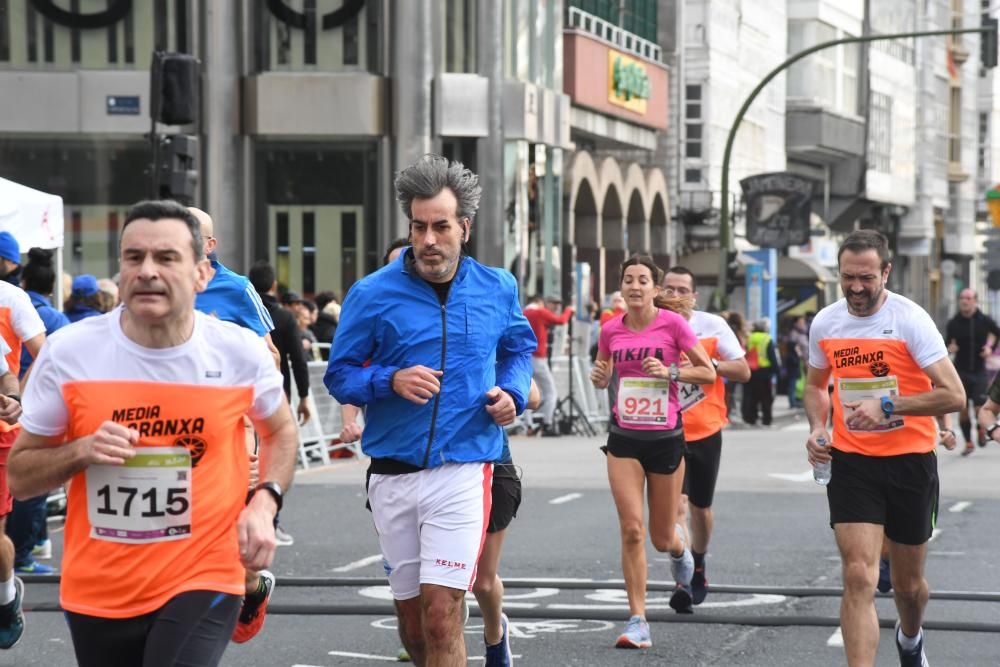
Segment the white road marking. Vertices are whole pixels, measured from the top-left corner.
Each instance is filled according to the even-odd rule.
[[[836,631],[829,637],[826,643],[827,647],[843,647],[844,643],[841,629],[839,626]]]
[[[934,542],[939,536],[942,532],[942,530],[938,528],[934,528],[932,531],[932,535],[930,537],[928,541],[928,543]]]
[[[963,511],[973,504],[969,501],[959,501],[949,508],[949,512],[959,513]]]
[[[813,472],[811,469],[801,473],[768,473],[769,477],[795,482],[802,482],[813,481]]]
[[[398,662],[398,658],[395,656],[390,657],[371,654],[359,653],[340,651],[329,651],[328,654],[335,656],[355,658],[369,660]]]
[[[582,493],[571,493],[566,495],[555,498],[550,500],[548,504],[555,504],[553,505],[563,504],[582,497]]]
[[[332,572],[346,572],[362,568],[382,561],[381,553],[360,559],[339,567],[331,569]]]
[[[551,604],[545,605],[545,609],[576,610],[588,609],[599,610],[628,610],[627,594],[624,590],[610,589],[600,589],[586,595],[586,599],[595,602],[612,604]],[[736,600],[704,602],[698,608],[734,608],[770,604],[777,604],[785,601],[787,596],[770,594],[753,594],[748,597]],[[648,594],[646,601],[647,608],[660,609],[669,608],[669,601],[670,595]]]

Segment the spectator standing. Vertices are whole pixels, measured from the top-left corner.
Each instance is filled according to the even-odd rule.
[[[779,369],[779,365],[773,340],[769,333],[770,323],[765,317],[754,322],[753,329],[747,340],[747,362],[751,370],[750,382],[745,386],[742,404],[742,413],[745,424],[755,425],[759,414],[763,426],[769,426],[772,421],[773,392],[772,381]]]
[[[4,280],[13,285],[20,286],[21,263],[21,256],[19,244],[15,237],[9,231],[0,232],[0,279]]]
[[[307,361],[301,341],[301,336],[295,316],[292,312],[282,307],[277,298],[277,288],[276,273],[273,267],[265,261],[259,261],[251,267],[248,277],[274,324],[272,339],[279,352],[281,373],[283,377],[283,386],[286,397],[290,399],[291,381],[293,375],[299,398],[297,412],[299,423],[303,424],[310,419],[310,411],[307,399],[309,391],[309,381]]]
[[[71,292],[64,309],[66,316],[71,323],[103,314],[103,303],[96,276],[89,274],[82,274],[73,279]]]
[[[553,423],[554,413],[558,397],[555,380],[549,365],[548,352],[548,335],[552,326],[565,325],[573,315],[573,308],[565,308],[561,315],[557,315],[545,305],[541,296],[537,295],[530,298],[524,309],[524,313],[538,342],[536,350],[532,354],[533,377],[541,393],[541,402],[539,410],[542,418],[542,437],[551,437],[560,435]]]

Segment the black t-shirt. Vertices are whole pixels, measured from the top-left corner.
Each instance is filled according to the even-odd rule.
[[[453,279],[443,283],[438,283],[425,280],[435,291],[442,306],[445,305],[453,280]]]
[[[948,322],[946,330],[946,343],[955,342],[958,347],[955,357],[954,365],[958,371],[963,372],[975,373],[982,372],[985,367],[985,360],[979,355],[986,344],[988,335],[992,334],[1000,340],[1000,327],[990,318],[977,309],[971,317],[965,317],[959,313]]]

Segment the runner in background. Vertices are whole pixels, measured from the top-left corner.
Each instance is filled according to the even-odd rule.
[[[218,665],[236,623],[244,590],[244,569],[259,570],[269,565],[275,552],[273,521],[292,478],[297,444],[296,426],[283,395],[280,376],[263,341],[249,331],[194,311],[195,295],[209,280],[197,219],[175,201],[141,202],[128,211],[120,237],[122,306],[108,314],[83,321],[56,332],[34,364],[26,386],[24,424],[10,458],[11,489],[21,497],[31,497],[73,480],[68,489],[64,568],[59,592],[78,662],[83,667],[123,664],[153,667],[182,664],[203,667]],[[261,438],[261,481],[248,501],[246,490],[249,473],[242,422],[248,414]]]
[[[645,615],[647,568],[645,548],[644,497],[648,485],[649,534],[655,550],[670,553],[672,575],[679,586],[690,586],[694,568],[693,559],[677,517],[684,474],[684,436],[679,421],[679,383],[714,384],[717,373],[684,316],[664,307],[685,309],[678,299],[660,300],[659,292],[663,274],[650,257],[636,254],[621,266],[621,290],[628,309],[625,314],[610,319],[602,326],[597,357],[590,379],[597,389],[612,388],[612,410],[606,447],[608,476],[619,519],[623,571],[631,616],[615,645],[620,648],[647,648],[653,645]],[[685,353],[693,365],[681,369],[678,364]]]
[[[671,607],[681,613],[690,612],[692,603],[697,606],[705,599],[708,589],[705,560],[714,524],[712,505],[720,465],[723,429],[728,422],[724,379],[745,384],[751,376],[743,348],[727,322],[721,316],[693,310],[688,318],[688,322],[717,372],[716,382],[710,385],[682,384],[678,388],[686,443],[684,485],[680,505],[680,523],[687,526],[687,514],[690,514],[691,551],[695,563],[690,589],[679,584],[671,599]],[[666,271],[662,292],[668,297],[697,300],[696,276],[685,267],[675,266]],[[684,356],[679,364],[681,368],[690,367],[690,361]]]
[[[13,542],[15,549],[15,570],[22,573],[51,574],[55,568],[39,563],[36,559],[50,559],[52,555],[52,543],[47,534],[47,493],[24,501],[15,500],[6,527],[6,532]],[[52,249],[30,248],[28,259],[21,272],[22,287],[28,295],[33,306],[44,323],[46,337],[70,323],[68,318],[53,307],[50,300],[56,277]],[[25,345],[22,349],[20,376],[24,377],[34,359]]]
[[[228,269],[216,257],[218,241],[214,234],[214,221],[205,211],[189,206],[189,211],[199,223],[199,232],[209,264],[207,287],[196,294],[195,309],[218,319],[236,324],[262,337],[278,366],[278,352],[269,333],[275,328],[266,308],[247,278]],[[243,643],[253,638],[262,628],[266,618],[267,605],[275,587],[275,576],[267,570],[259,572],[246,571],[245,594],[239,619],[233,635],[233,641]],[[251,420],[244,419],[246,448],[251,460],[251,474],[256,475],[257,455],[257,443]],[[279,547],[293,544],[293,539],[276,525],[276,536]],[[251,476],[247,483],[254,482]]]
[[[947,322],[945,337],[949,353],[954,355],[953,362],[961,380],[967,397],[967,403],[971,402],[972,408],[967,404],[959,412],[961,432],[966,443],[961,455],[967,456],[974,452],[972,418],[985,402],[988,383],[986,362],[992,354],[1000,335],[1000,328],[995,321],[978,308],[978,294],[971,287],[959,291],[959,312]],[[980,447],[984,447],[987,441],[980,427],[977,440]]]
[[[5,378],[2,387],[3,395],[0,399],[0,411],[4,412],[0,420],[0,648],[11,648],[21,637],[24,621],[21,612],[23,586],[13,574],[15,551],[13,543],[6,533],[7,518],[12,509],[12,499],[8,484],[8,456],[21,427],[16,420],[8,417],[14,412],[19,413],[21,400],[17,380],[19,376],[22,349],[26,349],[33,359],[37,357],[46,338],[44,324],[26,292],[7,281],[0,281],[0,337],[3,341],[4,362],[13,380]]]

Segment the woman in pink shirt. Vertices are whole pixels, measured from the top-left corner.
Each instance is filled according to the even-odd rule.
[[[684,474],[684,442],[676,383],[711,384],[717,379],[714,368],[683,315],[658,306],[656,300],[663,274],[650,257],[636,254],[622,265],[621,290],[627,305],[627,312],[608,321],[601,329],[597,359],[591,374],[592,383],[601,390],[611,385],[612,412],[608,440],[605,448],[609,481],[619,517],[622,551],[622,565],[631,616],[615,645],[620,648],[649,648],[652,644],[645,612],[647,568],[645,551],[644,488],[648,483],[649,535],[656,551],[670,552],[672,573],[679,586],[670,603],[682,600],[685,589],[690,600],[690,582],[695,565],[681,528],[675,524]],[[682,369],[677,365],[684,354],[692,365]],[[690,609],[690,605],[677,604],[674,609]]]

